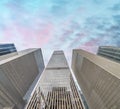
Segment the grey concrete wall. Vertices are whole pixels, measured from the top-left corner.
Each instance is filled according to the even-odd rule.
[[[15,108],[18,109],[23,109],[25,102],[23,99],[23,98],[31,85],[37,76],[38,74],[42,73],[42,72],[44,68],[44,64],[41,50],[39,49],[30,49],[23,52],[18,53],[18,55],[13,56],[9,58],[5,59],[1,61],[0,62],[0,106],[3,107],[10,107],[15,105]]]
[[[0,61],[11,57],[19,54],[16,52],[12,52],[14,53],[10,53],[5,55],[0,56]]]
[[[75,50],[73,51],[72,64],[72,68],[79,85],[80,86],[83,93],[90,109],[119,109],[120,107],[120,64],[116,63],[104,58],[100,57],[82,50]]]

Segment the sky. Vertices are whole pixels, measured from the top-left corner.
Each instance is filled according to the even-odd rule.
[[[72,52],[72,49],[83,49],[91,52],[96,53],[98,46],[107,45],[115,46],[119,46],[120,48],[120,0],[0,0],[0,43],[14,43],[19,52],[19,50],[21,50],[29,48],[42,48],[42,49],[44,56],[45,64],[49,59],[53,50],[64,50],[66,55],[67,59],[70,60]]]

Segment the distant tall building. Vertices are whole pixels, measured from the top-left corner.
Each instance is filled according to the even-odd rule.
[[[120,63],[120,48],[119,47],[107,46],[100,46],[98,50],[98,53],[97,54],[104,57],[112,60]]]
[[[14,44],[0,44],[0,56],[3,55],[15,52],[17,52],[16,48]]]

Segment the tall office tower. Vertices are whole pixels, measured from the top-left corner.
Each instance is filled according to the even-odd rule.
[[[32,98],[31,96],[31,99],[26,107],[26,109],[37,109],[35,108],[42,109],[84,109],[81,99],[75,84],[72,76],[68,65],[65,57],[63,51],[55,51],[52,56],[49,62],[41,76],[37,86],[36,85],[36,90],[39,86],[38,95],[37,92],[38,91],[34,91]],[[41,102],[40,100],[41,97]]]
[[[17,52],[17,51],[14,44],[0,44],[0,56],[3,55],[15,52]]]
[[[112,60],[120,63],[120,47],[108,46],[100,46],[98,50],[98,53],[97,54],[104,57]]]
[[[112,61],[90,53],[83,50],[77,50],[77,49],[73,51],[72,62],[72,68],[74,72],[76,78],[79,85],[80,86],[86,101],[89,107],[89,109],[120,109],[120,64],[118,63],[112,62]]]
[[[10,56],[9,54],[5,56],[8,58],[3,58],[0,62],[0,109],[23,109],[25,105],[25,104],[29,98],[30,95],[32,91],[44,68],[44,64],[42,54],[41,49],[30,49],[26,50],[18,52],[18,54],[14,55],[14,54]]]

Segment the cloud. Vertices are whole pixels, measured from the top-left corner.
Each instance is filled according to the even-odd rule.
[[[21,25],[18,24],[20,23],[14,22],[12,24],[8,26],[3,30],[1,31],[4,37],[2,40],[2,42],[12,42],[17,44],[18,46],[19,44],[22,45],[23,43],[23,46],[21,46],[22,49],[34,47],[42,47],[46,44],[48,43],[52,36],[52,32],[54,31],[54,24],[51,22],[44,23],[40,25],[35,25],[40,27],[36,28],[34,25],[34,27],[30,27]]]
[[[113,20],[118,24],[120,24],[120,14],[115,15],[113,16]]]
[[[1,0],[0,5],[0,14],[1,12],[0,21],[0,42],[11,42],[15,43],[17,47],[19,50],[27,48],[36,47],[42,47],[43,51],[47,54],[45,56],[46,60],[48,60],[47,58],[49,54],[53,50],[58,49],[62,49],[70,53],[71,49],[76,48],[81,48],[89,51],[94,52],[96,51],[98,46],[103,45],[113,45],[120,46],[120,31],[119,33],[120,27],[120,16],[119,5],[118,0],[105,0],[107,1],[93,0],[87,1],[75,0],[69,1],[71,0],[9,0]],[[67,56],[71,56],[68,53]]]
[[[112,11],[120,11],[120,3],[117,3],[110,8]]]

